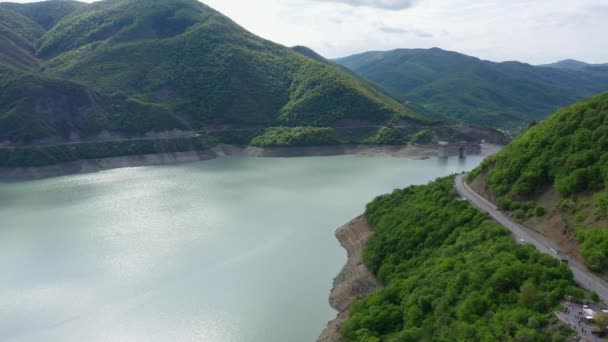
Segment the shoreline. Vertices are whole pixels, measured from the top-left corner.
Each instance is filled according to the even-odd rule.
[[[348,257],[346,262],[339,274],[333,279],[333,287],[330,293],[329,300],[329,305],[339,312],[337,316],[329,322],[317,340],[317,342],[337,342],[342,340],[340,332],[340,329],[349,316],[351,306],[355,300],[361,299],[382,286],[380,282],[368,269],[363,262],[363,248],[372,236],[373,232],[371,227],[364,216],[359,216],[336,230],[336,238],[347,252]]]
[[[425,159],[439,156],[441,147],[437,145],[427,145],[421,146],[411,145],[393,146],[363,145],[343,145],[296,147],[264,147],[242,146],[221,144],[213,148],[197,151],[166,153],[82,160],[54,165],[35,167],[0,167],[0,181],[23,181],[57,177],[75,174],[91,173],[120,168],[165,165],[173,165],[233,156],[268,157],[293,157],[350,155],[376,157],[396,157],[416,159]],[[501,149],[499,145],[482,144],[479,150],[466,151],[470,155],[490,155],[497,149]]]

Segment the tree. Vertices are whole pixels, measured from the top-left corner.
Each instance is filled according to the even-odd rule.
[[[595,321],[602,330],[605,330],[608,325],[608,313],[603,312],[599,312],[595,314],[594,319]]]
[[[536,300],[537,295],[537,291],[536,287],[533,283],[529,282],[525,282],[522,286],[520,290],[519,301],[520,304],[527,307],[531,307],[534,303]]]

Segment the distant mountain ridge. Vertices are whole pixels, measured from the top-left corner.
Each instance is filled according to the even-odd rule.
[[[602,64],[592,64],[576,60],[570,59],[559,61],[555,63],[539,65],[541,67],[547,67],[560,69],[577,70],[582,70],[587,68],[602,67],[608,67],[608,63]]]
[[[373,51],[333,60],[397,95],[403,103],[414,102],[425,108],[438,119],[445,119],[512,129],[527,127],[529,122],[543,119],[560,107],[568,105],[583,98],[608,90],[608,69],[598,68],[579,70],[568,70],[540,67],[518,62],[495,63],[455,52],[434,48],[430,49],[401,49],[389,51]]]
[[[296,51],[260,38],[248,32],[217,11],[195,0],[107,0],[88,4],[65,0],[26,4],[0,3],[0,72],[4,76],[0,86],[0,140],[23,142],[52,138],[87,137],[106,131],[135,135],[174,129],[195,130],[210,125],[253,126],[330,126],[343,120],[355,120],[373,125],[399,121],[426,122],[421,117],[358,77],[336,65],[304,50]]]

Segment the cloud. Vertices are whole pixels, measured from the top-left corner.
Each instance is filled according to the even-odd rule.
[[[421,38],[431,38],[435,37],[431,33],[420,30],[416,30],[412,32],[417,36]]]
[[[379,30],[385,33],[394,34],[406,34],[410,32],[408,30],[396,27],[385,26],[381,26],[380,28],[379,26]]]
[[[370,7],[388,10],[398,11],[412,7],[418,0],[315,0],[318,1],[323,2],[342,3],[357,7]]]
[[[420,38],[430,38],[434,37],[434,35],[428,32],[416,29],[414,30],[408,30],[403,28],[383,25],[384,26],[379,26],[378,29],[382,32],[390,34],[397,34],[401,35],[410,34],[414,35]]]

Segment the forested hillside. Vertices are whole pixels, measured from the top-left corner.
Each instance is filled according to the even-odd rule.
[[[454,52],[434,49],[404,49],[382,52],[368,52],[334,60],[339,64],[344,65],[362,76],[382,86],[398,96],[403,103],[413,102],[419,104],[439,119],[448,119],[510,129],[517,132],[521,127],[526,128],[530,122],[543,119],[561,107],[569,105],[584,98],[608,90],[608,68],[579,68],[575,70],[539,67],[517,62],[494,63]]]
[[[0,68],[7,77],[2,79],[2,101],[0,105],[0,139],[21,143],[43,139],[76,137],[85,139],[104,130],[124,134],[136,134],[174,129],[197,129],[211,125],[254,126],[293,126],[297,125],[328,126],[344,121],[355,120],[360,124],[374,125],[401,121],[419,123],[424,121],[409,109],[333,64],[262,39],[248,32],[217,11],[195,0],[118,0],[86,4],[70,1],[56,1],[28,4],[0,4]],[[62,108],[72,108],[65,114]]]
[[[586,294],[575,285],[570,270],[556,259],[542,254],[529,245],[518,245],[508,231],[471,206],[467,201],[460,200],[453,187],[453,178],[442,178],[425,186],[414,186],[378,197],[367,206],[366,216],[374,232],[364,251],[364,261],[369,268],[386,286],[353,305],[349,319],[342,328],[342,334],[346,341],[563,341],[566,334],[550,322],[555,319],[553,313],[566,294],[583,298]]]
[[[498,154],[485,160],[481,166],[470,175],[470,180],[478,184],[481,191],[486,191],[504,210],[511,210],[517,218],[524,220],[532,214],[522,211],[521,205],[523,201],[543,202],[548,212],[541,221],[550,219],[552,228],[559,235],[573,235],[577,241],[575,246],[591,269],[600,272],[606,272],[608,265],[608,161],[608,92],[559,111],[543,122],[530,128],[526,133],[516,139]]]
[[[11,66],[22,69],[33,68],[38,67],[38,62],[34,56],[36,50],[35,43],[42,35],[44,31],[39,25],[28,18],[17,13],[0,6],[0,66]]]
[[[30,19],[38,24],[42,28],[46,30],[50,29],[52,27],[64,17],[72,13],[77,9],[86,5],[86,3],[68,0],[52,0],[50,1],[43,1],[24,4],[6,2],[0,3],[0,7],[14,11]]]

